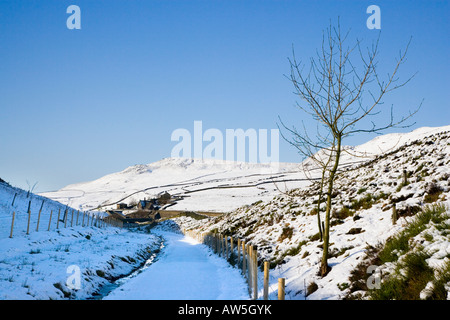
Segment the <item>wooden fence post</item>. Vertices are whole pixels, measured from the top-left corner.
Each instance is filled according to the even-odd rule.
[[[252,275],[253,279],[252,280],[253,288],[253,292],[254,300],[257,300],[258,298],[257,276],[257,271],[258,273],[257,266],[257,248],[254,246],[252,246],[252,263],[253,267],[252,269],[253,273]]]
[[[8,237],[12,238],[13,234],[13,230],[15,217],[15,212],[14,210],[12,217],[12,221],[11,225],[10,236]]]
[[[285,300],[285,278],[279,278],[278,281],[278,300]]]
[[[240,238],[238,238],[237,243],[237,264],[238,268],[240,264],[240,254],[241,246],[241,242]]]
[[[234,251],[234,240],[232,236],[230,238],[230,259],[231,261]]]
[[[219,238],[220,240],[220,234],[217,233],[216,236],[216,254],[220,256],[220,243]]]
[[[61,209],[59,208],[58,212],[57,223],[57,227],[55,228],[59,229],[60,215],[60,213]]]
[[[48,231],[50,231],[51,222],[52,216],[52,209],[50,214],[48,226]]]
[[[216,239],[215,243],[216,241],[215,247],[216,245],[216,254],[220,256],[220,234],[218,233],[216,233]]]
[[[219,254],[219,234],[217,233],[215,233],[215,252],[218,256]]]
[[[226,255],[227,240],[227,236],[225,235],[223,236],[222,237],[222,254],[224,258],[225,256],[225,260],[227,258]]]
[[[228,241],[228,237],[229,236],[225,235],[225,243],[226,251],[225,249],[226,253],[226,255],[225,256],[227,261],[229,258],[229,254]]]
[[[253,246],[249,244],[247,246],[248,253],[247,256],[248,260],[247,263],[247,268],[248,272],[247,276],[249,291],[250,295],[251,294],[253,286],[252,285],[252,275],[253,277],[252,271],[253,273],[252,266],[253,268],[252,260],[253,254],[252,250]]]
[[[217,233],[215,233],[215,253],[219,255],[219,234]]]
[[[38,215],[37,225],[36,230],[37,232],[39,230],[39,226],[41,213],[42,209],[40,209]]]
[[[246,255],[245,244],[245,240],[243,240],[242,243],[242,272],[245,276],[246,274]]]
[[[17,194],[16,192],[13,198],[13,200],[11,206],[14,206],[15,201]]]
[[[39,229],[40,218],[44,202],[44,200],[43,200],[39,211],[38,216],[36,231],[40,230]]]
[[[29,232],[29,228],[31,216],[31,211],[29,208],[28,212],[28,216],[27,231],[26,233],[28,236]]]
[[[268,300],[268,296],[269,280],[269,263],[268,261],[264,261],[264,285],[263,298],[264,300]]]

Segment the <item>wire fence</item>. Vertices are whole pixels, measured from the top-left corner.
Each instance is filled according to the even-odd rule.
[[[259,292],[258,285],[261,281],[258,276],[258,252],[257,247],[240,238],[236,239],[232,237],[218,233],[200,233],[194,230],[188,230],[182,229],[183,234],[189,236],[210,247],[214,253],[223,258],[231,265],[240,269],[247,282],[250,297],[254,300],[261,298],[264,300],[269,300],[269,270],[270,265],[268,261],[262,261],[263,274],[262,281],[262,297],[258,297]],[[278,300],[285,300],[285,278],[278,278]]]
[[[78,226],[85,227],[92,227],[105,228],[109,226],[123,228],[123,223],[108,216],[104,216],[102,212],[79,211],[64,205],[57,206],[53,205],[44,207],[45,200],[41,200],[39,210],[37,210],[36,204],[32,204],[32,198],[28,202],[28,208],[24,210],[14,205],[14,199],[11,205],[11,212],[8,231],[9,238],[13,238],[17,233],[28,235],[33,232],[52,231],[58,230],[62,228],[74,227]],[[3,230],[7,222],[7,217],[3,217]]]

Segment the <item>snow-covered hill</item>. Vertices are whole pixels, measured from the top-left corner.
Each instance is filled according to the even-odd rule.
[[[131,203],[144,198],[151,198],[166,191],[173,195],[184,196],[183,200],[176,203],[171,209],[180,210],[227,212],[260,200],[269,201],[282,190],[305,187],[310,183],[302,169],[302,165],[298,163],[254,164],[229,161],[221,161],[206,159],[193,159],[167,158],[150,164],[132,166],[120,172],[110,174],[93,181],[69,185],[57,191],[44,193],[42,195],[69,205],[80,210],[91,210],[101,206],[106,209],[119,202]],[[364,144],[354,147],[347,147],[341,161],[343,167],[351,163],[366,161],[379,155],[390,151],[408,142],[416,140],[437,132],[450,130],[450,126],[435,128],[423,127],[408,133],[396,133],[379,136]],[[313,177],[315,172],[311,170]]]
[[[253,202],[267,196],[271,197],[276,188],[270,179],[280,177],[288,177],[292,179],[304,179],[303,175],[298,172],[298,165],[284,163],[273,165],[199,159],[168,158],[146,165],[135,165],[117,173],[110,174],[94,181],[69,185],[57,191],[41,194],[83,210],[96,208],[100,206],[107,208],[118,202],[130,203],[146,198],[154,197],[166,191],[173,195],[185,196],[184,200],[180,201],[170,208],[176,210],[196,210],[221,212],[228,211]]]
[[[441,289],[450,292],[450,130],[449,126],[441,128],[423,128],[404,135],[392,135],[382,136],[354,149],[376,151],[381,147],[397,145],[397,149],[381,153],[372,160],[346,168],[337,177],[333,205],[330,236],[331,248],[329,264],[332,268],[326,277],[320,278],[318,274],[322,252],[318,231],[316,209],[318,185],[314,184],[274,196],[271,200],[244,206],[222,217],[199,222],[185,217],[177,218],[177,222],[185,229],[192,229],[198,232],[218,232],[238,238],[258,247],[259,261],[271,261],[271,281],[276,285],[276,277],[286,277],[287,297],[291,299],[302,299],[307,295],[309,299],[339,299],[367,294],[357,284],[364,288],[368,276],[376,270],[392,277],[407,278],[408,274],[406,263],[414,254],[423,257],[423,268],[427,270],[428,276],[422,286],[421,299],[434,295],[432,288],[439,286],[434,281],[442,281]],[[374,251],[382,253],[390,258],[374,258]],[[388,240],[392,248],[380,250]],[[399,218],[393,222],[393,206]],[[397,244],[402,239],[404,248]],[[401,290],[398,283],[395,290]],[[371,263],[374,267],[367,271]]]

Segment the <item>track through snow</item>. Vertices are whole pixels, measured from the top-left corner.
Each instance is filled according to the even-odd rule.
[[[165,246],[157,260],[145,270],[108,294],[102,299],[123,300],[240,300],[249,299],[248,289],[244,279],[239,270],[230,266],[225,260],[214,255],[208,247],[194,239],[177,233],[165,231],[155,231],[165,239]]]

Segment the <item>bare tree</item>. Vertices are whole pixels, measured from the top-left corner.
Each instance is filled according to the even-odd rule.
[[[30,184],[28,180],[26,180],[27,186],[28,184],[27,199],[30,195],[31,194],[32,194],[35,188],[38,183],[39,182],[36,182],[32,185]]]
[[[394,121],[393,107],[390,108],[390,118],[386,123],[379,125],[374,122],[373,117],[383,111],[382,105],[385,95],[403,86],[412,79],[414,75],[403,82],[399,82],[397,75],[399,68],[405,61],[410,41],[404,51],[400,53],[392,72],[382,79],[378,71],[378,63],[376,59],[379,53],[378,47],[380,37],[368,48],[362,49],[361,43],[358,39],[351,47],[346,44],[349,33],[342,35],[339,20],[336,28],[331,25],[323,34],[322,45],[314,57],[310,58],[308,67],[297,59],[293,48],[292,56],[289,60],[291,73],[288,77],[295,89],[294,93],[299,97],[302,103],[297,102],[297,106],[313,120],[318,125],[313,135],[305,127],[300,131],[293,127],[288,127],[280,120],[281,124],[292,137],[287,139],[282,133],[282,136],[313,164],[320,170],[320,183],[318,204],[317,208],[319,232],[323,235],[323,254],[319,273],[324,276],[330,271],[328,264],[330,217],[335,178],[340,164],[341,156],[344,151],[343,146],[343,140],[352,135],[362,133],[382,133],[385,129],[410,127],[415,123],[405,124],[421,107]],[[320,208],[322,201],[325,201],[325,214],[323,228],[320,219]]]

